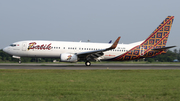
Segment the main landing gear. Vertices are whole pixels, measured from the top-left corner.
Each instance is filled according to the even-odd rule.
[[[91,62],[90,61],[86,61],[85,64],[87,66],[91,66]]]

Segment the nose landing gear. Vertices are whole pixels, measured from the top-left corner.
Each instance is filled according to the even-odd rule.
[[[19,64],[21,64],[21,57],[17,56],[11,56],[14,58],[19,59]]]
[[[21,64],[21,59],[19,59],[19,64]]]

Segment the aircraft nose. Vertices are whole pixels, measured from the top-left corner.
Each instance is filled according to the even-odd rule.
[[[7,53],[8,53],[9,49],[9,47],[5,47],[4,49],[3,47],[3,51]]]

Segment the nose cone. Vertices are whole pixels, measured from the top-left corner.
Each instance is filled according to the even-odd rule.
[[[3,51],[7,53],[9,52],[9,47],[5,47],[4,49],[3,47]]]

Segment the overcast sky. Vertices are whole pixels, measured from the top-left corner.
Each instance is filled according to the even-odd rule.
[[[175,16],[170,35],[169,36],[167,46],[176,45],[178,50],[180,47],[180,34],[178,30],[180,29],[180,0],[0,0],[0,49],[5,47],[14,42],[25,40],[43,40],[66,41],[85,41],[89,40],[92,42],[96,42],[107,43],[111,40],[115,41],[118,36],[122,36],[119,43],[130,43],[145,40],[169,14]]]

